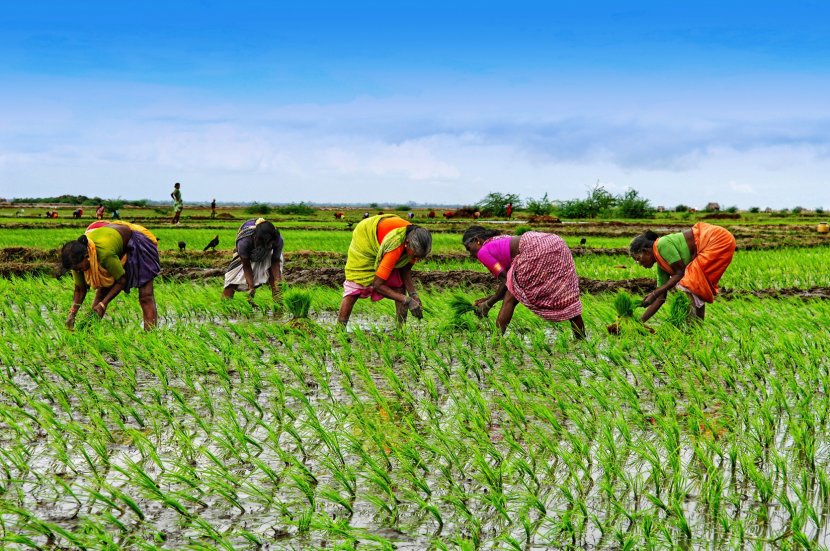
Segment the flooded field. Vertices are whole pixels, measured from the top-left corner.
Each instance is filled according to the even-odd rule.
[[[622,289],[640,297],[654,288],[654,279],[616,250],[575,254],[589,339],[575,342],[566,326],[546,323],[520,306],[506,336],[500,336],[491,319],[451,323],[454,297],[477,298],[494,287],[493,279],[458,252],[443,250],[419,274],[426,317],[397,330],[389,302],[359,301],[348,329],[336,327],[344,252],[297,252],[287,255],[286,286],[309,294],[312,318],[297,324],[263,292],[252,306],[242,299],[220,301],[220,275],[228,255],[164,253],[165,275],[156,286],[160,320],[157,330],[145,334],[135,294],[114,301],[104,320],[89,319],[72,333],[62,327],[72,291],[69,279],[55,280],[37,269],[0,279],[0,293],[9,298],[0,308],[0,541],[8,549],[505,549],[826,548],[830,541],[830,401],[829,276],[813,267],[830,260],[825,243],[739,252],[705,323],[678,329],[659,315],[651,323],[653,335],[633,330],[610,336],[605,327],[615,320],[614,293]],[[2,263],[52,263],[49,249],[4,249]]]

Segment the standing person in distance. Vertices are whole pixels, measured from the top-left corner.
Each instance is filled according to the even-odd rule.
[[[344,290],[338,316],[338,323],[345,326],[348,322],[357,299],[371,297],[372,301],[388,298],[396,302],[396,321],[403,325],[409,311],[417,318],[422,318],[422,307],[411,274],[411,267],[418,260],[425,258],[431,252],[432,240],[430,232],[393,214],[370,216],[358,223],[354,230],[348,253],[345,272]]]
[[[210,214],[211,219],[215,219],[217,214],[216,209],[216,200],[217,199],[213,198],[210,206],[211,208],[211,216]]]
[[[538,316],[550,321],[569,321],[575,336],[580,339],[586,337],[579,294],[579,283],[570,249],[559,236],[540,232],[527,232],[520,236],[507,236],[480,226],[472,226],[462,236],[463,245],[473,258],[477,258],[499,281],[499,287],[493,295],[478,299],[475,303],[478,313],[485,317],[496,303],[503,301],[496,323],[503,334],[511,320],[516,306],[520,302]]]
[[[279,284],[282,278],[283,256],[284,241],[280,233],[271,222],[259,218],[245,221],[238,230],[234,254],[225,274],[223,298],[232,298],[236,291],[247,292],[249,302],[253,301],[256,288],[266,283],[270,285],[273,301],[279,302],[281,297]]]
[[[170,224],[178,224],[183,208],[183,202],[181,193],[180,189],[182,185],[178,182],[174,184],[174,189],[170,195],[173,200],[173,217]]]

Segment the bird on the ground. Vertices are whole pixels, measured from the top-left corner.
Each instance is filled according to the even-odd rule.
[[[583,238],[581,238],[579,243],[581,247],[582,246],[586,246],[585,245],[587,241],[587,240],[584,236]]]
[[[184,252],[186,247],[186,243],[183,241],[179,241],[178,244],[179,252]]]
[[[202,251],[206,251],[211,248],[214,252],[216,247],[219,243],[219,238],[217,234],[207,245]]]

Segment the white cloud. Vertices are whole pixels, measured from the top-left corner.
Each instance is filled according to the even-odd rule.
[[[414,181],[435,180],[457,180],[461,175],[460,170],[452,164],[439,159],[426,144],[414,142],[406,142],[401,144],[381,145],[373,145],[360,152],[337,147],[327,149],[322,156],[329,167],[342,174],[365,174],[380,177],[391,177]]]
[[[746,183],[740,184],[734,181],[730,181],[728,184],[729,189],[734,192],[738,193],[749,194],[753,194],[755,193],[751,185]]]

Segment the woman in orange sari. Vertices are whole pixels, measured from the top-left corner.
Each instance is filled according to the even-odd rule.
[[[634,239],[630,246],[630,254],[642,267],[651,268],[656,263],[658,267],[658,287],[644,298],[643,305],[647,308],[641,318],[644,323],[653,316],[665,302],[668,291],[676,287],[690,295],[693,305],[693,312],[700,320],[705,318],[705,303],[712,303],[718,292],[718,282],[732,261],[736,245],[735,238],[726,229],[703,222],[699,222],[690,229],[660,237],[652,231],[647,231]]]

